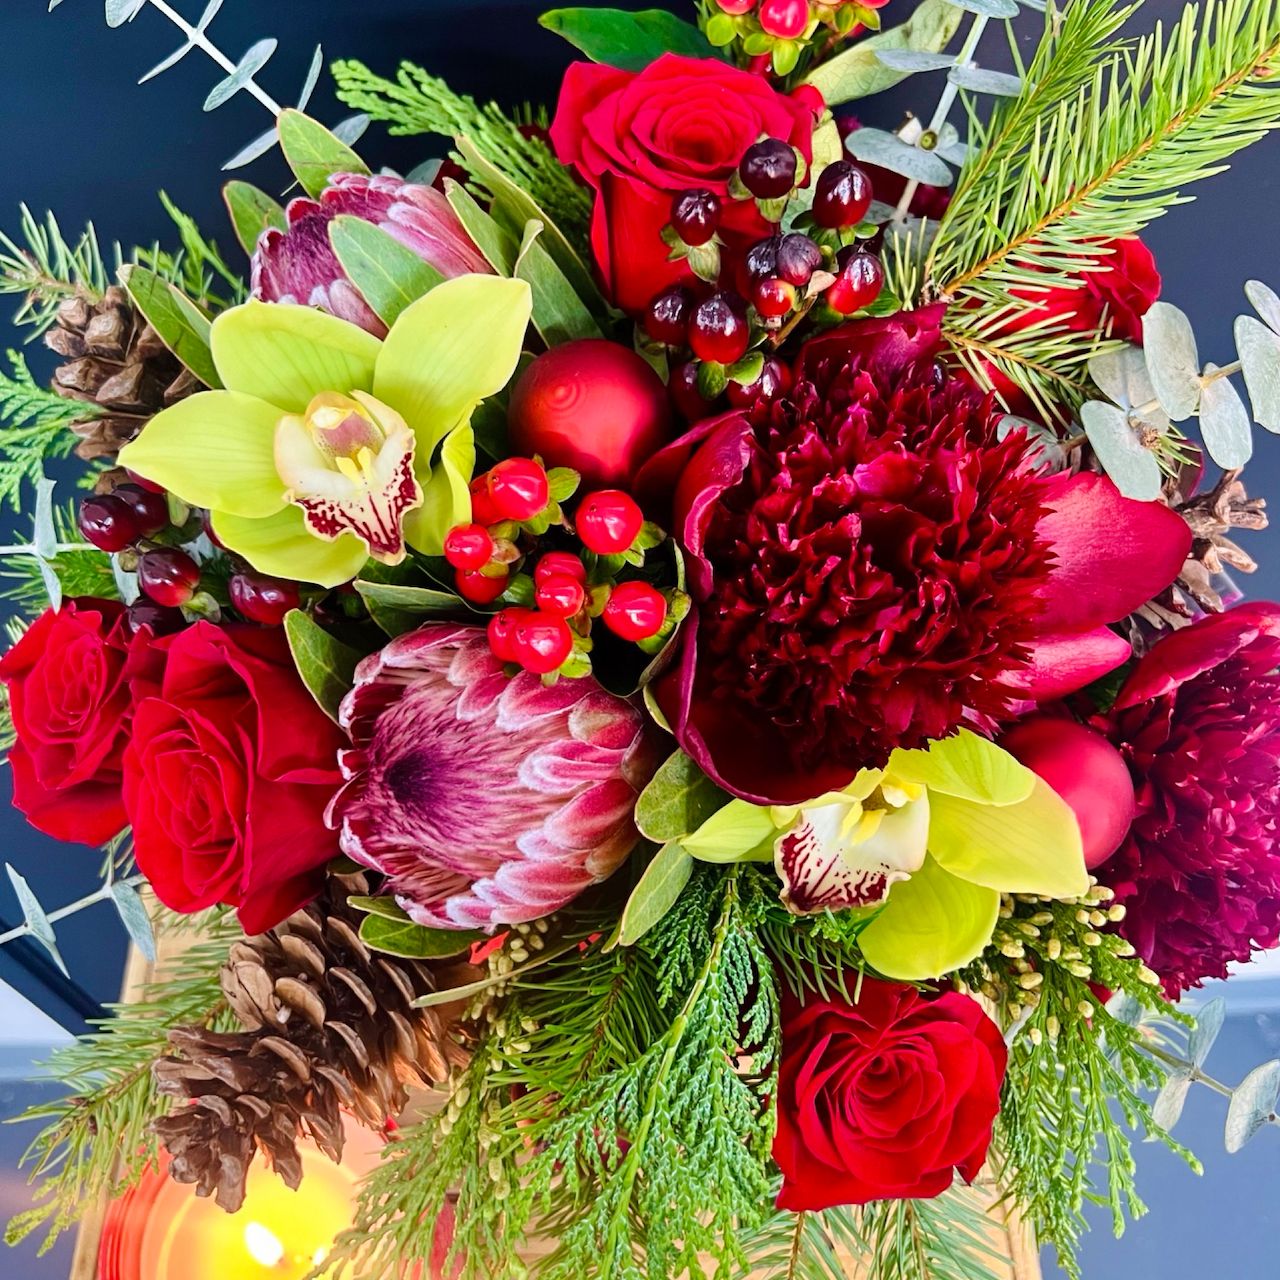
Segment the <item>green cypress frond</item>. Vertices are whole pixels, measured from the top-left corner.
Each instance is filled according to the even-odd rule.
[[[12,369],[11,376],[0,372],[0,506],[7,500],[15,510],[19,508],[23,481],[33,484],[42,477],[45,459],[68,456],[77,441],[70,429],[72,424],[89,420],[101,413],[97,407],[64,398],[36,384],[23,357],[11,350],[7,355]]]

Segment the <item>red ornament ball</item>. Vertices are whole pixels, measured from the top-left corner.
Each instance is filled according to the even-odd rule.
[[[576,527],[579,538],[588,549],[601,555],[619,554],[628,550],[635,541],[643,524],[643,514],[637,503],[625,492],[616,490],[603,490],[587,495],[579,506],[576,518]]]
[[[660,631],[666,617],[667,606],[665,598],[657,589],[644,582],[630,581],[618,585],[612,592],[603,611],[602,618],[608,628],[625,640],[633,642],[649,638]]]
[[[1073,810],[1081,831],[1086,867],[1097,868],[1117,850],[1127,834],[1134,817],[1134,789],[1129,770],[1119,752],[1099,732],[1073,721],[1051,717],[1037,716],[1020,722],[999,738],[999,745],[1049,784]]]
[[[602,339],[578,339],[552,349],[534,360],[517,382],[511,398],[508,419],[510,445],[515,451],[542,456],[549,466],[563,466],[579,471],[585,486],[627,485],[641,465],[671,439],[671,414],[662,380],[640,355],[625,346]]]

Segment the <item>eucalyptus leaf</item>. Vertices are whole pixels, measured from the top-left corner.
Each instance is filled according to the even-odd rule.
[[[348,146],[352,147],[365,135],[372,121],[371,115],[365,113],[356,113],[335,124],[332,130],[333,135],[341,142]]]
[[[284,626],[291,653],[300,676],[319,706],[336,722],[341,701],[352,687],[360,655],[336,639],[300,610],[294,609],[287,613]]]
[[[277,126],[272,127],[254,139],[222,165],[223,171],[233,171],[244,167],[266,154],[279,142]]]
[[[1144,353],[1141,347],[1129,344],[1103,352],[1091,358],[1088,364],[1088,372],[1097,386],[1115,403],[1127,411],[1141,410],[1139,417],[1145,423],[1159,430],[1165,430],[1169,425],[1168,417],[1159,406],[1157,397],[1148,372]]]
[[[329,240],[342,269],[373,312],[390,328],[403,310],[444,280],[443,275],[379,226],[353,215],[338,215],[329,225]]]
[[[131,21],[145,6],[148,0],[106,0],[105,9],[105,16],[107,25],[112,28],[117,28]]]
[[[317,199],[335,173],[369,174],[369,169],[350,147],[324,126],[297,110],[291,108],[282,111],[277,122],[281,147],[292,171],[307,194]]]
[[[1228,1109],[1225,1131],[1225,1146],[1228,1153],[1237,1153],[1274,1116],[1280,1093],[1280,1060],[1273,1060],[1253,1070],[1233,1092]]]
[[[1117,992],[1106,1003],[1106,1012],[1116,1021],[1130,1028],[1137,1028],[1142,1020],[1144,1010],[1140,1002],[1127,992]]]
[[[296,110],[305,111],[316,88],[324,65],[323,46],[318,44],[316,49],[296,105]]]
[[[1166,1133],[1170,1132],[1181,1117],[1192,1082],[1190,1074],[1184,1071],[1178,1071],[1170,1075],[1158,1093],[1152,1105],[1152,1120],[1155,1126]],[[1149,1135],[1148,1140],[1154,1140],[1156,1135]]]
[[[625,946],[633,945],[673,908],[691,876],[694,860],[678,841],[670,841],[657,851],[630,896],[622,914],[619,935],[619,942]]]
[[[1023,91],[1024,83],[1021,78],[1015,75],[969,66],[955,66],[948,74],[948,81],[962,90],[984,94],[1006,97],[1018,97]]]
[[[36,497],[31,549],[37,557],[47,561],[52,560],[56,555],[58,542],[54,514],[52,497],[56,487],[56,480],[43,476],[35,483]]]
[[[70,976],[57,948],[55,933],[47,914],[27,882],[12,866],[6,863],[6,870],[24,916],[25,922],[32,937],[44,947],[64,976]]]
[[[525,226],[522,242],[513,273],[516,278],[527,281],[532,291],[532,322],[548,347],[555,347],[574,339],[603,337],[600,327],[568,279],[539,239],[545,229],[540,220],[531,219]]]
[[[1220,996],[1211,1000],[1198,1010],[1195,1016],[1195,1025],[1189,1037],[1187,1055],[1193,1066],[1197,1069],[1203,1067],[1225,1022],[1227,1008],[1226,999]]]
[[[1201,387],[1199,357],[1193,329],[1187,315],[1172,304],[1156,301],[1143,317],[1143,348],[1151,382],[1161,406],[1173,421],[1182,422],[1194,414],[1199,403]]]
[[[1126,413],[1116,406],[1099,401],[1089,401],[1082,406],[1080,414],[1083,427],[1093,449],[1104,469],[1125,497],[1141,501],[1153,501],[1159,497],[1162,485],[1162,474],[1155,454],[1143,446]]]
[[[447,958],[467,952],[475,942],[482,940],[487,936],[480,932],[438,929],[419,925],[409,920],[402,921],[371,913],[361,921],[359,936],[371,949],[404,958],[415,959]]]
[[[136,887],[121,880],[111,885],[111,897],[127,933],[141,954],[151,963],[155,963],[157,957],[155,936],[151,920],[143,900]]]
[[[193,49],[197,47],[197,40],[203,35],[222,6],[224,0],[210,0],[205,8],[187,40],[180,48],[156,65],[141,78],[138,83],[144,84],[174,66]]]
[[[925,72],[951,68],[956,65],[955,58],[947,54],[930,52],[926,50],[894,48],[879,48],[874,51],[878,61],[892,69],[910,73]]]
[[[205,100],[203,111],[210,112],[223,105],[248,84],[273,56],[278,46],[278,41],[272,37],[257,42],[249,49],[231,73],[216,85]]]
[[[935,154],[905,142],[895,134],[873,128],[861,128],[846,136],[846,148],[855,159],[882,167],[906,177],[933,186],[945,187],[951,184],[953,175],[949,166]]]
[[[1235,320],[1234,333],[1236,345],[1251,403],[1253,419],[1272,433],[1280,433],[1280,335],[1258,320],[1249,316],[1240,316]]]
[[[605,8],[566,8],[545,12],[539,20],[541,25],[561,36],[595,62],[634,72],[642,71],[666,52],[701,59],[722,57],[698,28],[666,10],[654,9],[635,12]]]
[[[1236,469],[1244,466],[1252,456],[1253,444],[1251,419],[1243,400],[1228,376],[1206,377],[1200,395],[1199,418],[1202,438],[1209,456],[1223,469]],[[1206,375],[1217,373],[1217,365],[1207,364]]]
[[[682,751],[677,750],[663,764],[641,794],[636,807],[636,824],[642,834],[660,844],[679,839],[698,829],[716,812],[730,802],[731,797],[709,778],[696,763]]]
[[[971,13],[990,18],[1004,19],[1016,17],[1018,12],[1018,6],[1015,0],[949,0],[957,7]]]
[[[237,239],[247,255],[253,255],[261,234],[270,226],[283,231],[287,229],[287,220],[283,207],[269,195],[252,184],[237,180],[224,185],[223,195]]]
[[[1245,286],[1245,294],[1251,304],[1269,327],[1280,335],[1280,295],[1263,282],[1258,280],[1249,280]]]
[[[206,386],[216,390],[223,387],[210,348],[210,321],[191,300],[174,285],[164,280],[154,272],[135,264],[127,264],[120,270],[120,279],[133,301],[164,344],[190,372]]]

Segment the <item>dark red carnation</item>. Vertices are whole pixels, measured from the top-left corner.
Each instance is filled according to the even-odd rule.
[[[124,757],[124,799],[133,830],[137,863],[161,901],[177,912],[197,912],[220,902],[235,905],[247,934],[264,932],[292,913],[319,890],[323,865],[338,854],[337,838],[322,821],[326,803],[341,783],[336,754],[343,741],[335,724],[318,708],[296,672],[283,630],[243,626],[223,629],[204,621],[154,642],[153,651],[164,659],[162,675],[133,682],[136,701],[132,738]]]
[[[8,756],[13,776],[14,804],[36,828],[60,840],[98,845],[118,834],[127,824],[121,792],[123,754],[128,736],[131,702],[126,670],[130,638],[123,604],[82,597],[41,615],[0,662],[0,678],[7,687],[16,740]]]
[[[1128,910],[1120,929],[1162,981],[1171,998],[1209,978],[1226,977],[1228,963],[1248,961],[1252,951],[1280,945],[1280,674],[1280,605],[1257,602],[1212,615],[1158,641],[1131,673],[1109,717],[1096,721],[1125,757],[1135,781],[1137,813],[1127,841],[1096,873]]]
[[[777,1207],[800,1212],[885,1199],[937,1197],[951,1186],[956,1172],[971,1183],[985,1160],[1008,1056],[999,1030],[972,998],[953,992],[929,999],[911,987],[863,978],[856,1003],[783,996],[782,1045],[774,1157],[785,1177]]]

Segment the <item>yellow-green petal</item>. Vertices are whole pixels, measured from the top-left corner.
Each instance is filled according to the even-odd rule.
[[[703,861],[723,863],[745,860],[773,860],[773,840],[778,836],[769,810],[740,799],[733,799],[729,804],[718,810],[691,835],[680,841],[693,857]]]
[[[288,304],[270,304],[252,301],[222,313],[213,323],[211,333],[212,355],[226,387],[259,397],[286,412],[303,413],[315,395],[327,391],[348,395],[354,390],[371,391],[381,342],[359,327],[314,308]]]
[[[1079,826],[1071,809],[1043,779],[1036,778],[1032,793],[1019,804],[1003,806],[982,805],[941,793],[932,795],[929,849],[940,865],[957,876],[1000,892],[1035,894],[1062,899],[1082,895],[1089,889]]]
[[[930,791],[989,805],[1010,805],[1024,800],[1031,794],[1036,776],[1007,752],[989,740],[963,728],[952,737],[931,742],[926,749],[909,750],[897,749],[891,755],[886,771],[895,778],[927,786]]]
[[[119,452],[119,464],[168,489],[189,505],[220,509],[240,516],[259,518],[272,515],[285,505],[285,486],[276,472],[273,453],[275,429],[282,414],[273,405],[249,395],[230,391],[209,391],[190,396],[152,418],[143,433]]]
[[[483,399],[500,391],[514,374],[531,313],[531,291],[524,281],[486,275],[463,275],[440,284],[404,310],[397,319],[379,353],[372,394],[402,413],[416,434],[424,457],[456,426],[469,419],[472,410]]]
[[[926,981],[957,970],[978,957],[990,942],[998,919],[999,893],[956,877],[942,868],[929,856],[920,871],[892,886],[885,906],[859,935],[859,944],[866,960],[882,975],[901,981]]]
[[[325,587],[338,586],[353,579],[369,557],[364,541],[349,533],[342,533],[334,542],[319,538],[306,529],[301,509],[289,504],[279,512],[264,519],[248,519],[221,511],[211,511],[210,518],[214,533],[227,547],[243,556],[257,571],[273,576],[313,582]]]
[[[415,453],[415,465],[423,493],[423,505],[405,516],[403,527],[406,540],[411,546],[429,556],[443,556],[443,542],[448,531],[456,525],[470,523],[472,512],[469,485],[476,459],[474,433],[469,423],[454,429],[442,442],[438,459],[434,467]]]

